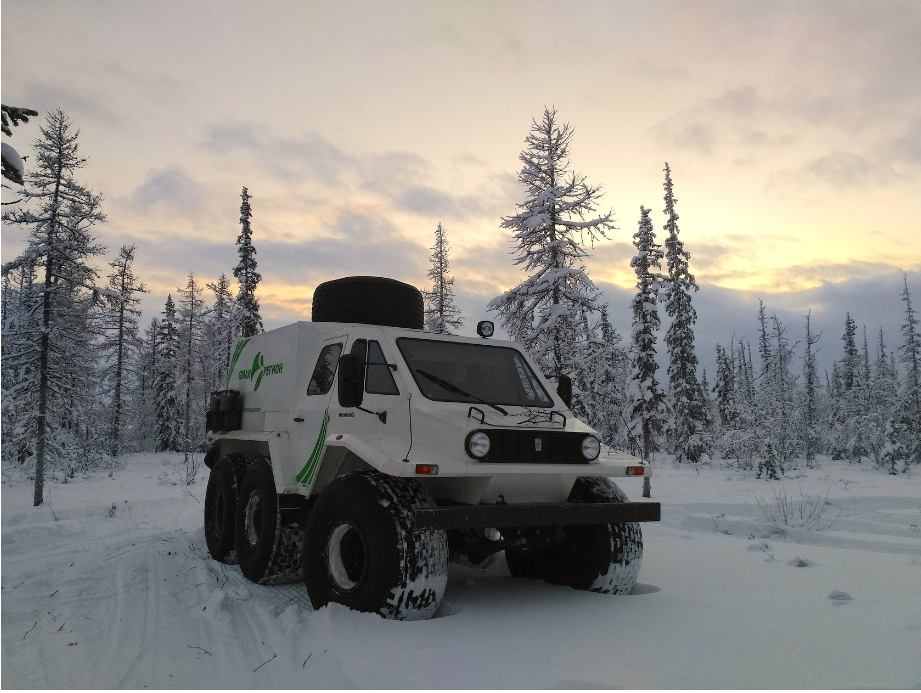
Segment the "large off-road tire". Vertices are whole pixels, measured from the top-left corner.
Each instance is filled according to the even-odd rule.
[[[359,276],[343,278],[322,283],[315,289],[312,305],[312,322],[339,322],[369,324],[415,329],[423,329],[424,310],[422,293],[415,287],[389,278]]]
[[[357,470],[339,477],[323,491],[311,511],[304,537],[304,577],[310,599],[315,608],[321,608],[331,602],[337,602],[359,611],[376,613],[388,619],[411,620],[431,618],[439,607],[447,582],[448,545],[446,531],[429,529],[417,530],[414,526],[414,509],[434,506],[435,502],[420,484],[413,480],[391,477],[373,470]]]
[[[630,592],[638,577],[643,552],[642,531],[638,522],[612,524],[567,526],[563,528],[564,540],[560,543],[505,552],[507,563],[512,576],[540,579],[552,584],[566,585],[578,589],[608,594],[625,594]],[[569,502],[627,502],[627,497],[615,483],[604,477],[580,477],[575,483],[569,498]]]
[[[233,460],[226,456],[219,459],[211,470],[206,491],[204,509],[204,524],[206,543],[210,554],[215,560],[227,564],[233,564],[237,562],[235,546],[235,519],[237,500],[238,482]]]
[[[299,529],[297,525],[283,525],[282,517],[270,464],[264,457],[258,457],[250,465],[240,487],[235,519],[235,546],[239,563],[244,576],[254,582],[262,584],[275,584],[298,581],[302,570]]]

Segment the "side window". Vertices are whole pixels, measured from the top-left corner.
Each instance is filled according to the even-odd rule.
[[[343,345],[340,343],[325,346],[322,350],[320,354],[307,390],[307,395],[316,395],[327,394],[330,390],[332,386],[334,377]]]
[[[387,363],[378,341],[371,340],[368,345],[366,391],[373,394],[398,395],[399,391],[392,375],[390,367]]]

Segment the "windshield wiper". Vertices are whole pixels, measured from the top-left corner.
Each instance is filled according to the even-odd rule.
[[[416,370],[417,373],[437,384],[452,393],[463,397],[467,397],[491,407],[504,415],[508,415],[507,411],[499,406],[486,401],[472,394],[465,391],[449,382],[442,379],[432,374],[422,370]]]

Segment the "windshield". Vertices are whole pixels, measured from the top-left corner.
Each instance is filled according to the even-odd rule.
[[[512,348],[498,346],[405,338],[399,338],[397,344],[418,387],[426,398],[437,401],[480,403],[532,407],[552,407],[553,401],[520,352]]]

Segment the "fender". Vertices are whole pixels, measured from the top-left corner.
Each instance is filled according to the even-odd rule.
[[[293,473],[284,467],[291,466],[291,449],[289,435],[284,431],[271,431],[257,432],[242,430],[221,433],[219,437],[213,437],[212,451],[220,446],[221,453],[228,454],[234,452],[250,451],[268,455],[271,465],[277,494],[296,493],[297,486],[286,483],[286,479],[293,479]]]

